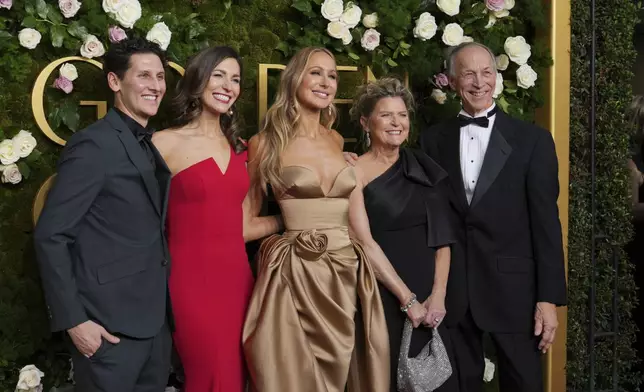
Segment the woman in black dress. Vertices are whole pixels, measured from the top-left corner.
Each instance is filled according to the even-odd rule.
[[[359,232],[355,234],[366,248],[379,246],[401,280],[401,285],[409,289],[428,312],[421,327],[414,330],[409,355],[416,356],[432,337],[431,327],[437,327],[449,351],[449,338],[441,323],[446,314],[445,299],[450,262],[450,244],[454,242],[447,216],[449,207],[442,188],[446,177],[445,171],[421,151],[401,147],[409,135],[409,113],[413,108],[413,97],[397,78],[384,78],[374,82],[370,82],[358,92],[351,110],[352,117],[361,124],[370,143],[368,151],[358,159],[355,165],[359,184],[363,189],[362,195],[364,208],[350,210],[351,215],[366,211],[370,233]],[[380,291],[389,333],[391,373],[391,391],[396,392],[396,377],[402,333],[406,315],[400,310],[405,304],[398,295],[380,283]],[[452,377],[439,390],[452,392]]]

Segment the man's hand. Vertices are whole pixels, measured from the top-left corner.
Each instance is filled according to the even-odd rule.
[[[110,334],[101,326],[91,321],[87,321],[68,330],[68,334],[69,334],[75,347],[84,355],[89,358],[98,350],[102,342],[102,338],[113,344],[118,344],[120,339]]]
[[[554,304],[546,302],[539,302],[536,304],[535,317],[535,324],[534,335],[537,336],[541,335],[542,338],[538,347],[544,354],[550,348],[555,338],[555,334],[558,324],[556,307]]]
[[[357,162],[358,158],[358,155],[354,153],[350,152],[343,152],[343,154],[344,158],[348,165],[353,166],[355,166]]]

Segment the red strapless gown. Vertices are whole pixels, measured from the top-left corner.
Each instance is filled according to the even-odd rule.
[[[242,204],[249,186],[249,180],[246,168],[246,153],[236,154],[232,152],[227,172],[222,173],[216,162],[210,158],[195,164],[176,174],[172,179],[168,204],[168,237],[172,263],[169,286],[176,326],[174,341],[185,371],[186,380],[184,392],[243,392],[246,384],[246,368],[242,350],[242,330],[246,312],[253,285],[253,278],[248,261],[243,238],[243,221]]]

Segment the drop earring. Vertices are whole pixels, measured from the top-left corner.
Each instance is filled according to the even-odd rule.
[[[367,128],[367,130],[365,130],[365,143],[367,148],[369,148],[371,143],[370,136],[370,132]]]

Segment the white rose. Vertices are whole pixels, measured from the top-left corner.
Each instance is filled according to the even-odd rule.
[[[138,0],[128,0],[124,5],[119,8],[117,12],[113,15],[114,19],[122,26],[126,28],[132,28],[136,22],[140,19],[141,15],[141,6]]]
[[[506,10],[510,10],[514,8],[515,4],[515,0],[505,0],[504,9]]]
[[[487,358],[485,358],[485,364],[483,380],[486,382],[489,382],[493,380],[495,371],[495,364],[492,362]]]
[[[3,168],[2,173],[2,177],[1,179],[2,183],[18,184],[22,180],[22,176],[18,167],[16,164],[11,164]]]
[[[447,98],[447,96],[442,90],[438,89],[433,89],[431,96],[436,102],[440,104],[444,104],[446,102]]]
[[[343,38],[349,30],[347,26],[343,23],[338,21],[333,21],[328,23],[327,28],[327,33],[332,37],[338,39],[343,39]]]
[[[163,22],[159,22],[154,25],[149,31],[146,36],[146,40],[156,43],[160,46],[162,50],[166,50],[171,40],[171,36],[172,34],[167,25]]]
[[[20,158],[25,158],[30,155],[36,146],[37,142],[30,132],[22,130],[11,139],[14,145],[14,150]]]
[[[321,13],[324,18],[330,21],[339,21],[343,14],[344,9],[343,0],[325,0],[321,7]]]
[[[11,139],[4,139],[0,144],[0,163],[3,165],[9,165],[14,163],[18,161],[20,157],[18,155],[13,142]]]
[[[508,37],[504,44],[504,49],[506,53],[512,61],[519,65],[525,64],[531,55],[531,49],[530,45],[526,42],[525,38],[521,36],[514,37]]]
[[[61,12],[65,18],[71,18],[75,16],[81,6],[80,2],[76,0],[59,0],[58,4]]]
[[[472,37],[468,36],[463,36],[461,43],[467,43],[474,42],[474,39]]]
[[[352,42],[353,38],[348,28],[347,28],[343,34],[343,35],[341,38],[343,44],[346,45],[350,44]]]
[[[534,86],[538,76],[536,72],[532,68],[532,67],[527,64],[523,64],[517,69],[516,73],[518,86],[522,88],[527,89]]]
[[[444,29],[442,37],[442,41],[449,46],[456,46],[462,43],[464,36],[464,32],[462,28],[456,23],[449,23]]]
[[[28,365],[20,370],[19,380],[16,389],[21,390],[29,390],[36,387],[40,386],[41,382],[41,378],[44,377],[44,373],[39,370],[38,368],[33,365]],[[4,171],[3,173],[3,181],[4,179]]]
[[[437,25],[435,21],[435,17],[428,12],[423,12],[416,21],[416,25],[413,31],[414,37],[418,38],[423,41],[428,40],[435,36],[437,29]]]
[[[378,17],[376,12],[373,13],[365,15],[362,20],[362,23],[365,27],[370,28],[376,28],[378,24]]]
[[[497,19],[493,14],[490,14],[489,17],[488,22],[485,27],[485,29],[489,29],[490,28],[496,23]]]
[[[85,39],[80,49],[80,52],[83,57],[90,58],[99,57],[105,54],[105,49],[103,45],[95,35],[88,34]]]
[[[495,89],[493,94],[493,98],[497,98],[503,91],[504,89],[503,82],[503,78],[501,74],[502,73],[497,72],[496,79]]]
[[[509,61],[510,61],[507,55],[505,53],[495,57],[496,66],[498,70],[503,71],[507,69],[509,65]]]
[[[18,35],[20,45],[26,48],[30,49],[34,49],[40,42],[42,37],[40,33],[36,30],[32,28],[25,28],[20,31]]]
[[[102,6],[103,10],[107,13],[115,13],[128,2],[132,0],[103,0],[102,2]]]
[[[380,42],[380,33],[374,29],[371,28],[366,30],[362,37],[361,42],[362,47],[368,51],[372,51],[379,46]]]
[[[508,10],[504,9],[505,10],[497,11],[496,11],[493,13],[496,18],[498,19],[506,17],[510,14]]]
[[[441,11],[450,16],[454,16],[458,14],[459,12],[460,4],[460,0],[437,0],[436,4]]]
[[[69,80],[69,81],[73,81],[77,79],[78,77],[77,69],[76,68],[73,64],[69,63],[65,63],[60,67],[59,72],[60,76],[62,76]]]
[[[362,10],[358,6],[351,2],[349,2],[340,19],[340,21],[346,24],[349,28],[353,28],[357,26],[361,19],[362,14]]]

